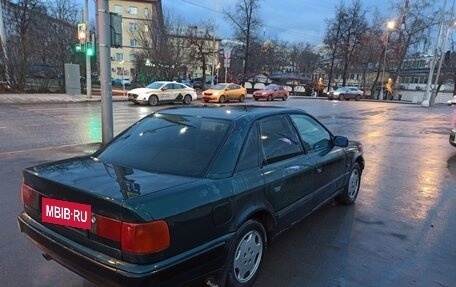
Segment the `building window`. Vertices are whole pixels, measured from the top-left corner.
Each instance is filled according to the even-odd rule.
[[[135,7],[130,6],[128,9],[128,13],[133,15],[137,15],[137,8]]]
[[[144,16],[146,16],[146,18],[149,14],[149,9],[148,8],[144,8]]]
[[[130,39],[130,46],[133,47],[137,47],[137,40],[135,39]]]
[[[144,32],[148,32],[149,31],[148,27],[149,28],[147,24],[145,25],[144,26]]]
[[[129,23],[129,30],[133,32],[136,32],[138,29],[138,24],[136,23]]]
[[[123,53],[116,53],[115,56],[115,60],[118,61],[122,61],[123,59]]]
[[[134,62],[136,61],[136,56],[134,54],[130,54],[129,57],[129,61]]]
[[[114,10],[114,12],[118,14],[122,14],[122,6],[118,5],[115,5]]]

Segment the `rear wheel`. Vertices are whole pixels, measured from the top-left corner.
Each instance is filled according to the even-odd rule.
[[[159,101],[157,96],[155,95],[153,95],[149,97],[148,101],[149,105],[154,106],[156,106],[157,105]]]
[[[252,286],[258,274],[259,268],[261,264],[266,245],[266,233],[262,224],[254,220],[247,220],[237,231],[227,258],[228,262],[227,263],[228,268],[227,273],[227,287],[247,287]]]
[[[260,99],[258,98],[254,98],[255,101],[258,101]]]
[[[243,95],[241,95],[239,99],[239,102],[244,102],[245,100],[245,96]]]
[[[282,98],[283,101],[286,101],[287,100],[287,96],[285,94]]]
[[[191,96],[187,94],[187,95],[184,96],[183,103],[187,105],[191,103],[192,102],[192,98]]]
[[[267,101],[272,101],[273,99],[272,95],[269,95],[267,99]]]
[[[219,103],[225,103],[226,101],[225,95],[224,97],[223,95],[219,97]]]

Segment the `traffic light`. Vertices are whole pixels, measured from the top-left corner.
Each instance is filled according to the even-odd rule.
[[[87,38],[86,24],[84,23],[79,23],[78,26],[78,38],[81,44],[85,42]]]
[[[94,54],[94,48],[92,44],[92,42],[87,42],[86,45],[86,55],[89,56],[93,56]]]
[[[80,53],[85,52],[85,44],[76,44],[75,49],[77,53]]]

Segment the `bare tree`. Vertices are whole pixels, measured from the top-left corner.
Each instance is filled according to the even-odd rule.
[[[213,39],[215,32],[212,25],[208,23],[204,23],[200,26],[191,26],[188,32],[188,36],[190,48],[188,55],[189,59],[193,62],[193,66],[200,63],[202,68],[202,89],[205,90],[207,64],[214,54]],[[213,62],[216,59],[212,59]]]
[[[234,25],[236,38],[240,41],[244,43],[243,48],[243,68],[242,83],[245,83],[245,78],[249,69],[249,59],[251,50],[252,42],[254,42],[258,28],[260,28],[261,24],[258,14],[260,6],[260,0],[238,0],[237,4],[236,4],[234,9],[230,11],[225,11],[225,14],[228,20]]]
[[[135,53],[136,59],[136,67],[138,74],[138,81],[144,84],[159,80],[170,80],[180,78],[184,72],[185,60],[185,56],[188,51],[188,41],[186,37],[187,26],[183,25],[181,20],[174,21],[169,13],[166,18],[161,15],[156,15],[157,12],[144,19],[137,21],[140,27],[134,31],[130,32],[131,36],[135,38],[138,43],[138,47]]]
[[[36,43],[36,35],[41,32],[38,28],[39,18],[40,19],[39,15],[45,15],[44,11],[45,11],[44,7],[39,0],[19,0],[16,7],[12,10],[9,22],[11,34],[8,44],[9,47],[15,47],[16,52],[10,55],[10,59],[15,65],[12,75],[12,84],[20,90],[24,90],[26,86],[27,71],[30,64],[36,57],[35,51],[37,46]]]
[[[332,48],[333,54],[333,62],[336,56],[341,64],[342,84],[345,85],[347,80],[348,70],[354,61],[357,51],[360,47],[362,39],[368,27],[365,14],[367,13],[362,8],[360,0],[354,0],[349,8],[342,4],[337,8],[336,16],[329,24],[325,39],[325,43]]]
[[[410,1],[406,1],[399,1],[393,5],[393,9],[396,10],[400,20],[394,33],[392,33],[389,41],[392,48],[395,52],[394,56],[396,64],[394,78],[393,80],[396,81],[398,73],[402,70],[402,66],[405,58],[416,51],[424,44],[426,50],[427,41],[430,29],[437,24],[438,18],[434,16],[438,14],[433,5],[436,2],[432,0],[424,0]]]
[[[48,36],[44,38],[44,48],[40,51],[43,63],[48,63],[56,67],[59,72],[63,75],[65,63],[71,62],[72,58],[74,57],[75,35],[74,27],[77,26],[79,10],[75,3],[67,0],[52,0],[48,2],[49,11],[48,13],[52,20],[47,24]],[[64,87],[64,78],[59,78],[59,86],[62,91]]]

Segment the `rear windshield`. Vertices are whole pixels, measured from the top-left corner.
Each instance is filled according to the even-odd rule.
[[[101,161],[151,172],[172,174],[186,176],[199,177],[203,175],[211,163],[224,139],[231,125],[231,121],[176,115],[170,115],[156,113],[143,119],[118,136],[109,144],[94,155]]]

